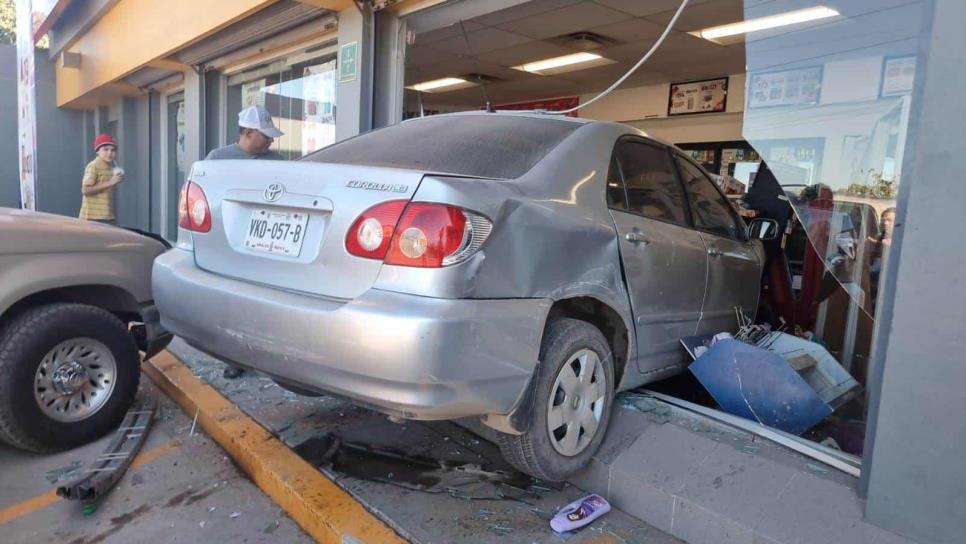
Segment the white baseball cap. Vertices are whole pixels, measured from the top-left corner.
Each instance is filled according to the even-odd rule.
[[[278,138],[284,134],[274,124],[271,116],[267,109],[262,106],[255,105],[245,108],[240,111],[238,115],[238,123],[240,127],[255,129],[270,138]]]

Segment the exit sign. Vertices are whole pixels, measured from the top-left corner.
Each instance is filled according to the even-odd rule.
[[[350,42],[340,46],[339,63],[339,79],[340,83],[353,81],[356,77],[358,72],[358,42]]]

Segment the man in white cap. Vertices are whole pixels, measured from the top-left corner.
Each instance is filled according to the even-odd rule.
[[[206,156],[206,160],[243,159],[285,160],[280,154],[270,149],[272,142],[284,134],[274,125],[271,115],[264,107],[255,105],[240,110],[238,117],[239,131],[239,142],[213,150]],[[233,379],[241,377],[244,373],[244,369],[228,363],[223,372],[223,377],[227,379]]]
[[[271,115],[264,107],[255,105],[243,109],[238,113],[239,134],[240,134],[238,143],[215,149],[207,155],[206,160],[244,159],[285,160],[280,154],[269,149],[274,140],[284,134],[274,125]]]

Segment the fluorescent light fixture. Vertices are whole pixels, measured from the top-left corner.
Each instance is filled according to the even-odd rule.
[[[541,75],[549,75],[600,66],[614,63],[614,61],[605,58],[595,53],[581,52],[532,62],[513,67],[515,69]]]
[[[693,33],[695,35],[708,40],[716,40],[722,38],[782,27],[839,16],[839,12],[825,6],[815,6],[815,7],[778,14],[704,29]]]
[[[433,93],[434,92],[446,92],[466,88],[477,84],[464,79],[455,77],[447,77],[420,83],[407,87],[410,89],[421,92]]]

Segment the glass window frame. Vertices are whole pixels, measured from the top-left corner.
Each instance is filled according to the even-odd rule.
[[[219,120],[221,141],[220,146],[229,145],[238,141],[238,133],[237,122],[232,122],[237,113],[229,110],[231,87],[260,79],[273,74],[280,74],[287,70],[293,70],[295,66],[304,64],[310,61],[320,63],[334,61],[336,69],[336,94],[338,94],[338,44],[331,36],[327,36],[323,39],[310,40],[291,47],[273,56],[232,65],[222,73],[219,86]],[[285,127],[281,117],[273,114],[276,126],[287,134],[291,132],[290,127]],[[300,157],[294,157],[286,160],[297,160],[337,142],[337,138],[332,143],[304,154]],[[290,80],[283,81],[280,76],[278,86]],[[272,150],[282,153],[273,146]]]
[[[610,166],[616,165],[620,184],[624,195],[625,206],[629,206],[629,198],[627,194],[626,183],[621,162],[617,155],[618,148],[625,142],[631,142],[651,146],[665,152],[671,164],[673,174],[679,188],[682,192],[684,199],[684,223],[649,216],[632,210],[628,207],[623,208],[612,208],[607,203],[607,191],[606,182],[611,178],[610,167],[605,182],[604,202],[609,209],[632,215],[646,219],[684,228],[695,228],[690,207],[690,200],[680,177],[671,147],[660,142],[633,135],[624,135],[617,139],[612,149]]]
[[[686,201],[688,206],[688,213],[692,228],[703,233],[730,240],[747,243],[749,241],[746,224],[730,201],[708,174],[698,163],[679,150],[672,150],[671,154],[674,167],[679,183],[685,192]],[[683,174],[677,160],[685,161],[697,169],[725,203],[739,234],[738,238],[729,236],[699,226],[696,221],[690,195],[684,182]]]
[[[170,130],[176,127],[177,119],[170,114],[169,109],[171,104],[187,100],[184,83],[178,83],[158,92],[158,122],[159,168],[158,172],[160,183],[158,209],[158,219],[157,228],[160,235],[170,242],[174,242],[177,237],[178,227],[177,213],[178,199],[175,195],[179,195],[182,184],[186,181],[190,166],[184,172],[184,179],[177,175],[178,171],[172,171],[169,163],[175,160],[177,150],[170,145]],[[174,223],[169,216],[171,211],[174,211]],[[174,238],[169,237],[168,233],[173,229]]]

